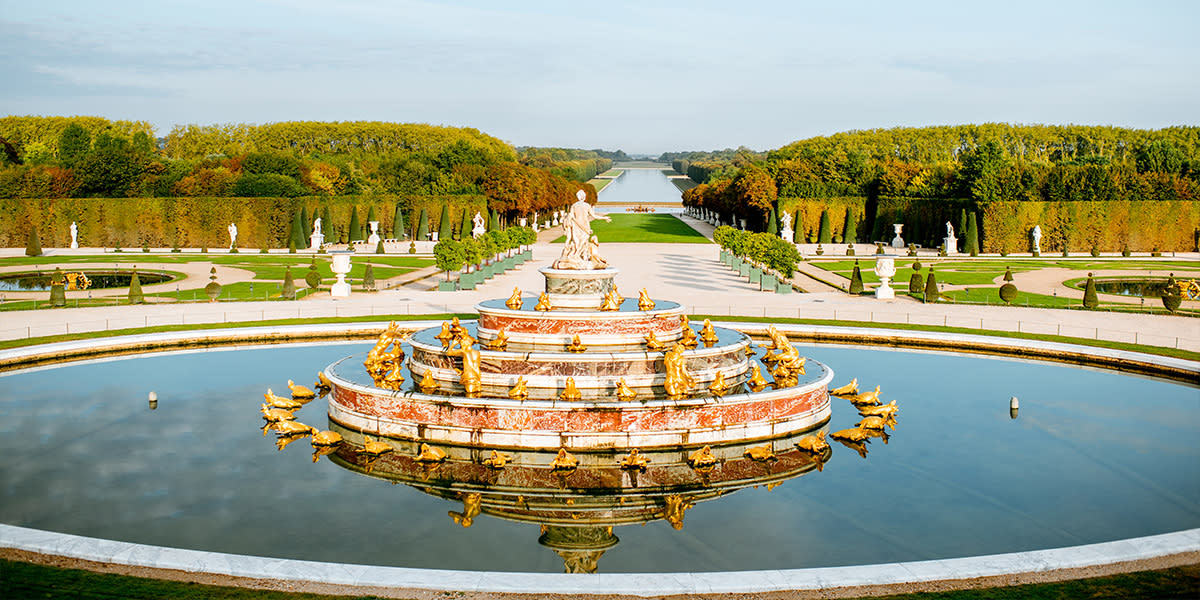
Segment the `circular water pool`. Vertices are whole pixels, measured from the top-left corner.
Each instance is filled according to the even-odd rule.
[[[723,490],[691,508],[678,531],[665,521],[613,527],[618,540],[598,561],[601,572],[704,571],[794,568],[920,560],[1069,546],[1200,527],[1200,397],[1195,386],[1059,365],[951,354],[805,345],[801,352],[835,368],[838,386],[851,377],[901,406],[897,428],[886,444],[872,439],[866,458],[836,443],[821,471],[800,467],[792,477],[786,460],[748,468],[743,481],[763,476],[763,486]],[[319,368],[370,347],[369,342],[181,352],[85,362],[5,374],[0,379],[0,448],[8,458],[0,467],[0,523],[131,542],[241,554],[349,563],[480,570],[561,572],[564,559],[538,541],[544,532],[534,523],[483,514],[465,529],[448,514],[464,507],[437,494],[458,484],[435,471],[401,480],[326,458],[314,464],[307,440],[280,449],[261,433],[258,409],[266,387],[284,391],[287,378],[309,385]],[[830,431],[852,427],[859,417],[846,401],[835,399]],[[323,400],[299,409],[299,420],[328,429]],[[1020,397],[1020,414],[1010,419],[1009,397]],[[148,409],[149,391],[159,394],[157,410]]]
[[[71,278],[70,275],[83,274],[88,282],[86,289],[128,288],[131,283],[133,271],[95,270],[90,269],[82,271],[63,271],[68,277],[77,281],[78,289],[83,289],[82,278],[77,277]],[[49,271],[10,273],[0,275],[0,291],[50,291],[53,272]],[[168,282],[173,280],[174,276],[167,272],[137,271],[141,286]]]

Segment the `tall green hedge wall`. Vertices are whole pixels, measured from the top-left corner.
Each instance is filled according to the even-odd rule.
[[[405,207],[405,223],[412,227],[421,208],[426,207],[435,231],[443,202],[451,206],[450,214],[460,218],[468,207],[471,215],[486,208],[486,196],[414,197],[405,196],[266,198],[76,198],[0,199],[0,247],[24,247],[31,227],[36,224],[44,247],[68,247],[70,242],[70,224],[77,221],[80,246],[134,247],[146,244],[152,247],[226,247],[229,242],[227,226],[236,222],[238,229],[238,247],[258,248],[264,245],[274,248],[286,247],[294,212],[305,206],[310,214],[320,214],[319,210],[328,206],[334,229],[344,235],[348,227],[352,207],[357,206],[361,214],[367,214],[372,206],[382,219],[380,229],[386,238],[390,235],[396,202]],[[330,224],[324,223],[328,235]]]
[[[1127,247],[1132,251],[1188,251],[1197,249],[1197,237],[1200,232],[1200,202],[1178,200],[1174,201],[1087,201],[1063,202],[998,201],[981,204],[980,208],[982,237],[981,244],[984,252],[1029,252],[1032,248],[1031,232],[1035,226],[1040,226],[1042,234],[1040,246],[1043,253],[1060,251],[1085,252],[1094,246],[1102,252],[1117,252]]]
[[[819,227],[822,210],[828,209],[833,236],[843,235],[846,210],[853,210],[857,216],[860,232],[865,218],[867,198],[850,196],[847,197],[815,198],[778,198],[778,213],[781,218],[784,213],[790,214],[796,219],[792,225],[794,230],[802,232],[805,239],[811,234],[815,237]]]

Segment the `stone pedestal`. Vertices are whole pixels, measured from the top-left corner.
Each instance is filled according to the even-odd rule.
[[[780,238],[790,243],[794,237],[794,230],[790,227],[784,227],[780,232]]]
[[[890,255],[876,256],[876,263],[874,269],[875,274],[881,279],[880,284],[876,289],[875,294],[877,299],[884,300],[895,299],[895,294],[894,290],[890,285],[890,280],[896,274],[895,263],[895,257]]]
[[[612,268],[583,270],[544,268],[538,270],[545,276],[545,290],[554,308],[580,308],[595,309],[599,307],[605,294],[612,290],[618,269]]]
[[[310,236],[310,250],[316,251],[320,251],[323,247],[324,243],[324,235],[319,233],[315,233]]]
[[[948,256],[957,254],[957,238],[954,236],[949,236],[944,238],[945,250]]]

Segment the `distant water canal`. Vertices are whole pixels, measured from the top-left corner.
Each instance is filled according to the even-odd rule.
[[[632,206],[643,204],[653,204],[654,212],[682,212],[681,192],[663,173],[661,169],[638,169],[625,169],[624,174],[608,185],[600,192],[597,210],[601,212],[625,212]],[[676,206],[660,206],[664,204],[676,204]]]

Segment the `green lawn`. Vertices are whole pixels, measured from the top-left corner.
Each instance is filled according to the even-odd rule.
[[[593,179],[588,182],[594,186],[597,192],[599,192],[605,188],[610,183],[615,180],[611,179],[606,179],[596,178],[598,179]]]
[[[375,596],[334,596],[261,590],[180,582],[98,573],[83,570],[52,567],[0,559],[0,598],[93,599],[149,599],[170,598],[184,600],[218,599],[235,600],[268,600],[367,599]],[[938,592],[928,592],[875,597],[887,600],[962,600],[1054,599],[1063,600],[1143,598],[1172,599],[1194,598],[1200,595],[1200,565],[1052,583]],[[451,598],[460,595],[452,592],[437,596]]]
[[[709,243],[708,239],[672,215],[660,214],[634,214],[608,213],[613,222],[598,220],[591,222],[592,229],[602,245],[606,243],[638,242],[645,243]],[[552,243],[565,243],[565,236],[560,236]]]
[[[678,188],[681,193],[698,186],[695,182],[689,178],[673,178],[669,180]]]

